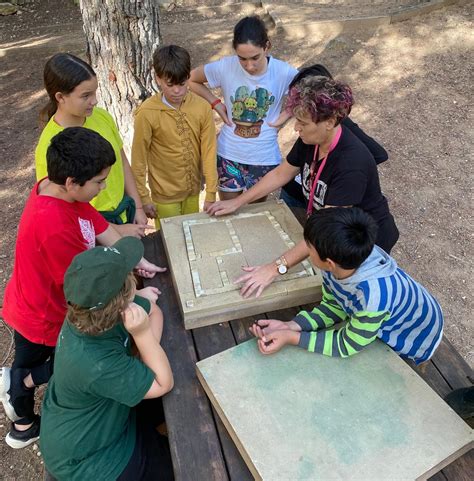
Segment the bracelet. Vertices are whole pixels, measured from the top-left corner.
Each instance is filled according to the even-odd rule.
[[[139,207],[136,207],[136,210],[140,210],[139,209],[143,210],[143,206]]]
[[[217,105],[221,103],[221,99],[217,99],[210,104],[211,105],[211,109],[213,109],[214,110]]]

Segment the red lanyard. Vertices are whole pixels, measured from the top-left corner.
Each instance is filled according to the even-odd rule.
[[[323,169],[326,163],[327,159],[329,155],[334,149],[338,143],[342,133],[342,128],[339,126],[328,151],[327,155],[323,158],[315,176],[314,174],[314,170],[317,162],[317,158],[319,150],[319,145],[316,145],[314,151],[313,160],[310,169],[310,182],[312,181],[308,202],[307,211],[307,215],[308,217],[312,214],[313,208],[315,190],[317,185]]]

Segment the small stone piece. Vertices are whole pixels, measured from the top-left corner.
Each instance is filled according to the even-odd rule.
[[[342,51],[348,49],[348,42],[343,37],[339,37],[339,38],[332,39],[326,46],[326,50],[331,51]]]
[[[18,7],[9,3],[0,3],[0,15],[4,16],[9,15],[11,15],[17,13],[18,9]]]

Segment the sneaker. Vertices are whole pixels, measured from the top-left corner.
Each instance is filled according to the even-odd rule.
[[[10,400],[10,393],[9,395],[11,380],[11,369],[7,367],[2,367],[0,370],[0,400],[2,403],[6,414],[10,420],[14,422],[20,419],[15,410]]]
[[[30,428],[24,431],[20,431],[16,429],[13,423],[12,423],[10,432],[7,435],[5,439],[6,443],[11,447],[15,449],[23,448],[33,443],[39,439],[40,435],[40,417],[38,416],[34,421]]]
[[[455,412],[462,418],[466,420],[470,418],[474,417],[474,386],[466,388],[460,388],[453,391],[447,395],[444,399]]]

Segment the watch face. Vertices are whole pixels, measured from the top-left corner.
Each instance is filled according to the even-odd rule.
[[[282,264],[278,266],[278,272],[281,274],[285,274],[288,270],[286,266]]]

